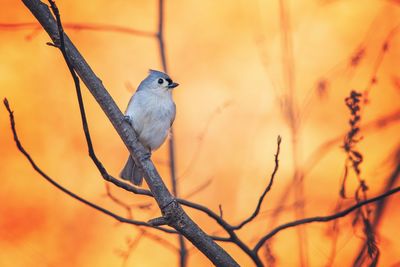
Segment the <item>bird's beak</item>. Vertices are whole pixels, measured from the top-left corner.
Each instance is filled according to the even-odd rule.
[[[167,88],[172,89],[178,86],[180,84],[173,82],[167,86],[169,87]]]

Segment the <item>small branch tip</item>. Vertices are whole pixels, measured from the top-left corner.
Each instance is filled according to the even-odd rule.
[[[59,46],[51,42],[46,42],[46,45],[57,48],[61,48]]]
[[[4,97],[3,102],[7,110],[10,114],[11,116],[13,113],[13,111],[11,109],[7,98],[5,98]]]

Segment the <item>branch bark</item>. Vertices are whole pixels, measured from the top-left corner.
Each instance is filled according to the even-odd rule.
[[[66,51],[71,64],[105,113],[118,133],[134,159],[143,169],[145,173],[145,179],[162,213],[169,225],[182,234],[217,266],[239,266],[232,257],[210,238],[185,212],[168,190],[149,157],[145,149],[136,137],[133,128],[123,120],[123,115],[112,98],[103,85],[101,81],[95,74],[82,56],[70,40],[66,34],[64,34],[65,46]],[[59,43],[59,38],[57,24],[47,5],[38,0],[23,0],[23,2],[39,22],[46,31],[54,43]]]
[[[271,175],[269,183],[264,191],[260,197],[255,210],[254,211],[248,218],[244,220],[236,226],[233,226],[232,229],[238,230],[256,218],[260,211],[262,203],[267,193],[271,190],[274,180],[274,179],[279,167],[279,156],[280,150],[281,138],[282,137],[278,136],[277,143],[277,151],[275,155],[275,166],[273,171]]]

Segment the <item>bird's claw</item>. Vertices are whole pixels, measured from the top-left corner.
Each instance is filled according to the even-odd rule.
[[[127,115],[124,115],[123,121],[124,120],[126,122],[131,123],[131,117]]]
[[[146,160],[147,160],[151,158],[151,152],[146,152],[145,154],[144,152],[143,159]]]

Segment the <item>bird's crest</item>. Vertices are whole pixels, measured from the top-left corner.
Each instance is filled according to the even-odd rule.
[[[157,70],[149,69],[149,75],[154,76],[155,76],[167,79],[168,78],[170,77],[165,73]]]

